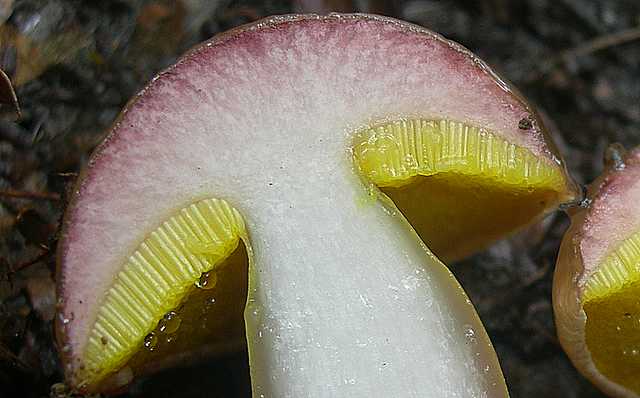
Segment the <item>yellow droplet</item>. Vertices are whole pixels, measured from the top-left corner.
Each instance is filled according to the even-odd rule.
[[[160,321],[158,325],[158,329],[161,333],[170,334],[175,333],[179,328],[181,323],[181,319],[175,311],[171,311],[164,315],[164,316]]]
[[[208,272],[204,272],[196,282],[196,286],[201,289],[208,290],[214,288],[217,282],[217,277],[214,271],[210,271]]]
[[[158,343],[158,339],[154,332],[150,332],[144,339],[144,347],[148,349],[149,351],[153,351],[156,347]]]

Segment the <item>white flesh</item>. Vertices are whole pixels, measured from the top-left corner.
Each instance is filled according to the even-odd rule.
[[[378,202],[362,205],[363,186],[355,179],[341,173],[321,184],[312,182],[284,192],[274,189],[272,195],[261,196],[279,205],[268,206],[258,203],[246,209],[254,256],[250,274],[251,288],[246,317],[254,397],[504,397],[506,391],[499,367],[488,338],[472,306],[451,274],[426,248],[401,216]]]
[[[80,358],[101,297],[120,266],[147,234],[177,210],[199,199],[214,197],[226,200],[246,217],[253,254],[246,316],[254,397],[506,397],[506,387],[493,349],[471,304],[451,274],[428,250],[392,206],[366,200],[366,189],[358,177],[348,150],[355,128],[383,118],[414,117],[452,118],[502,132],[516,144],[526,144],[538,154],[545,150],[517,129],[519,119],[531,116],[527,107],[509,94],[477,60],[433,34],[388,20],[338,21],[329,22],[307,21],[296,26],[246,33],[252,37],[206,45],[153,83],[123,116],[112,135],[93,160],[68,217],[61,250],[64,327],[72,357]]]

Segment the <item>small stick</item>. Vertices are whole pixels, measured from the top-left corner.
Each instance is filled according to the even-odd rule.
[[[598,37],[590,41],[588,41],[574,48],[564,51],[560,57],[566,60],[586,55],[608,48],[620,45],[629,42],[640,39],[640,27],[636,27],[630,29]]]
[[[597,52],[608,48],[613,47],[640,39],[640,27],[637,27],[610,34],[597,37],[589,41],[583,43],[573,48],[562,51],[559,55],[550,58],[541,63],[540,67],[533,71],[526,77],[523,80],[528,83],[536,81],[547,75],[556,67],[563,63],[567,63],[577,58]]]
[[[14,190],[8,189],[10,190],[0,190],[0,198],[7,198],[24,199],[39,200],[58,201],[62,198],[58,193],[44,192],[38,192],[22,191]]]
[[[35,258],[20,264],[14,267],[9,266],[9,273],[12,275],[25,268],[29,267],[42,261],[51,253],[50,249],[46,248],[41,248],[42,252],[37,256]]]
[[[33,369],[25,363],[16,355],[10,350],[4,346],[5,345],[0,344],[0,358],[7,360],[14,366],[24,372],[29,372],[33,373]]]
[[[21,117],[21,113],[18,101],[13,87],[9,78],[1,68],[0,70],[0,112],[8,114],[11,116],[11,119],[18,119]],[[10,111],[6,112],[4,108],[8,107]]]

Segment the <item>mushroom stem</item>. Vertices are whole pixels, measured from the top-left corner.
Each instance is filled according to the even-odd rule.
[[[330,198],[318,197],[314,200],[302,200],[304,192],[281,198],[288,210],[286,219],[280,216],[278,207],[260,207],[245,209],[253,248],[248,305],[245,314],[254,397],[387,396],[430,396],[504,397],[507,392],[498,362],[485,331],[469,300],[450,272],[424,245],[392,203],[376,201],[363,205],[356,198],[367,193],[359,182],[344,178],[325,183],[334,193]]]

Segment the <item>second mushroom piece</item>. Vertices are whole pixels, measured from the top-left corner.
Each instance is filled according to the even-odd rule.
[[[220,352],[242,345],[244,315],[254,397],[384,396],[389,397],[500,397],[508,395],[494,351],[470,301],[449,271],[430,251],[447,258],[459,258],[530,222],[575,197],[575,190],[533,110],[474,55],[462,47],[418,26],[379,16],[333,14],[329,16],[299,15],[272,18],[225,33],[196,48],[158,77],[130,103],[90,161],[67,212],[59,252],[61,310],[57,328],[68,382],[77,389],[97,391],[125,386],[136,375],[197,352]]]
[[[572,223],[563,240],[554,277],[554,310],[560,342],[575,366],[598,387],[611,396],[618,397],[640,397],[640,302],[638,298],[640,283],[640,147],[627,154],[616,144],[608,150],[610,161],[603,175],[591,184],[588,197],[589,205],[572,213]]]

